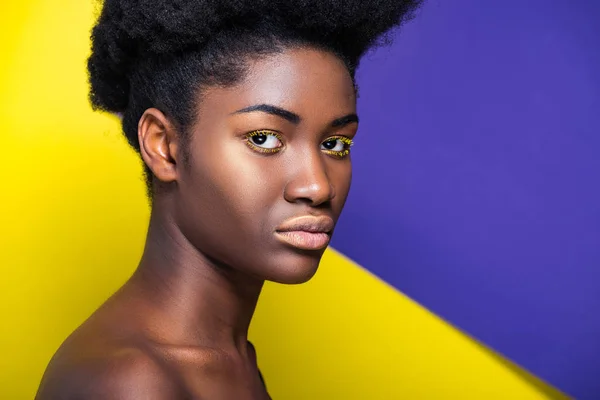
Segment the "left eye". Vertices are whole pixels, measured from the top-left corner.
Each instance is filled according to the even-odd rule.
[[[321,148],[324,150],[334,152],[341,152],[348,149],[352,144],[352,140],[348,138],[344,137],[332,137],[321,143]]]

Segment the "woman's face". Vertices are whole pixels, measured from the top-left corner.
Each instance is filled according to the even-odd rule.
[[[314,274],[347,198],[351,180],[351,162],[347,150],[357,130],[356,103],[354,86],[346,67],[336,56],[318,49],[292,49],[252,62],[250,70],[242,82],[227,88],[212,87],[203,92],[198,107],[198,112],[189,143],[189,159],[185,168],[179,168],[174,203],[177,224],[190,243],[210,259],[258,278],[284,283],[299,283],[310,279]]]

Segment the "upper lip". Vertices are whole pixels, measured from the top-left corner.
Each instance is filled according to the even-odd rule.
[[[303,231],[313,233],[330,233],[334,227],[334,222],[332,218],[328,216],[302,216],[293,218],[287,220],[275,230],[279,232]]]

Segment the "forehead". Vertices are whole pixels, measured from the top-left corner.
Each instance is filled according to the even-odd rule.
[[[355,111],[356,103],[354,84],[345,65],[337,56],[325,51],[303,48],[297,48],[266,56],[249,62],[249,69],[242,81],[230,87],[213,87],[203,92],[200,108],[200,116],[206,112],[212,114],[220,112],[229,113],[256,104],[270,104],[292,111],[306,118],[319,116],[325,119],[335,118]]]

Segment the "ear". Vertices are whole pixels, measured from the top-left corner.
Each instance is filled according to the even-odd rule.
[[[140,147],[140,152],[143,160],[157,179],[163,182],[171,182],[176,181],[178,176],[177,165],[179,138],[175,128],[161,111],[155,108],[151,108],[146,110],[140,119],[138,125],[138,139]]]

